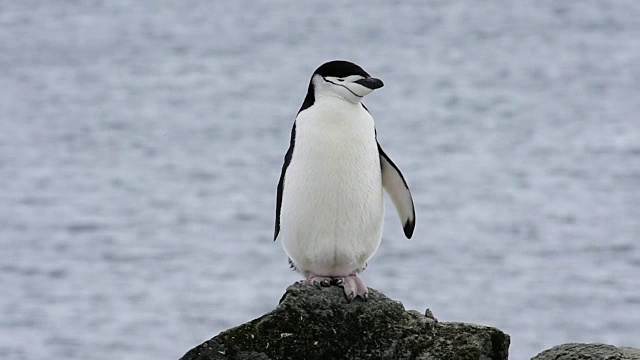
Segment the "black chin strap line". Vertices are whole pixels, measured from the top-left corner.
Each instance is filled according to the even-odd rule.
[[[324,80],[335,85],[337,85],[343,87],[353,94],[353,95],[357,97],[361,98],[364,97],[357,94],[352,91],[347,87],[341,84],[333,82],[324,77],[323,78]]]

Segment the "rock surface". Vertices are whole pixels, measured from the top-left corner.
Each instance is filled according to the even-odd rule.
[[[542,352],[535,356],[530,360],[640,360],[640,349],[624,347],[616,347],[611,345],[599,344],[568,343],[556,346]]]
[[[369,299],[365,302],[358,299],[348,304],[341,288],[335,286],[321,289],[297,283],[288,288],[275,310],[247,323],[223,332],[186,353],[181,360],[216,360],[239,359],[267,360],[286,359],[374,359],[471,360],[508,359],[509,335],[495,328],[471,324],[438,322],[428,309],[425,316],[414,310],[406,311],[401,303],[390,299],[374,289],[369,289]]]

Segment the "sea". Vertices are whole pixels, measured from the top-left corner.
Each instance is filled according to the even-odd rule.
[[[335,59],[352,60],[386,84],[364,100],[376,120],[378,140],[406,177],[416,203],[417,223],[413,239],[406,240],[392,205],[388,201],[383,242],[361,277],[368,285],[420,312],[430,309],[440,321],[461,321],[496,327],[511,335],[511,359],[527,359],[554,345],[569,342],[599,342],[640,348],[640,2],[633,0],[595,1],[518,0],[446,1],[268,1],[0,0],[0,359],[177,359],[201,342],[274,309],[286,287],[302,277],[290,269],[280,243],[273,241],[276,187],[294,118],[304,98],[311,73],[323,62]]]

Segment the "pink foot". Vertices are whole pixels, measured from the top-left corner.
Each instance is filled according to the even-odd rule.
[[[316,275],[314,274],[309,274],[306,280],[307,285],[312,285],[318,288],[331,286],[334,281],[332,277]]]
[[[355,274],[351,275],[337,279],[336,283],[343,288],[346,296],[349,302],[359,296],[363,298],[366,302],[368,294],[368,288],[360,278]]]

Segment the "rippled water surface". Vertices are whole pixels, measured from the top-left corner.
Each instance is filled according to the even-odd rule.
[[[227,1],[144,2],[118,1],[0,1],[0,342],[0,359],[173,359],[222,330],[249,320],[273,308],[286,287],[299,277],[289,270],[280,244],[272,241],[276,185],[293,118],[303,99],[310,73],[322,62],[336,58],[352,59],[387,84],[365,101],[377,121],[379,140],[410,182],[416,203],[418,222],[413,240],[405,241],[394,213],[388,210],[384,242],[362,277],[369,285],[417,310],[431,309],[441,321],[466,321],[496,326],[512,335],[511,358],[524,359],[562,341],[601,342],[640,347],[640,65],[640,1],[398,2],[379,1],[326,3]]]

